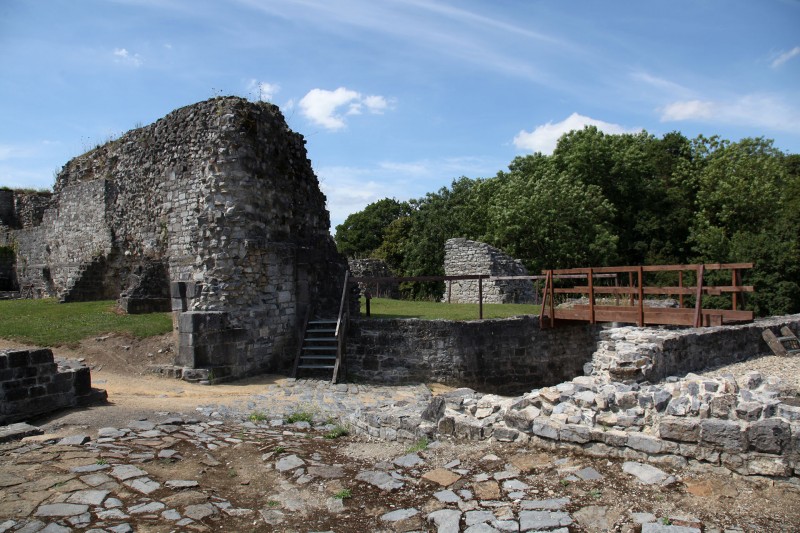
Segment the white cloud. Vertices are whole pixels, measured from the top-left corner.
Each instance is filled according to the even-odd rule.
[[[302,114],[311,121],[330,130],[339,130],[346,126],[344,117],[350,115],[360,115],[365,108],[370,114],[382,114],[389,106],[389,102],[384,96],[372,95],[363,96],[359,92],[342,87],[332,91],[316,88],[308,92],[298,103]]]
[[[715,104],[709,101],[693,100],[685,100],[671,103],[662,109],[661,121],[676,121],[687,120],[708,119],[713,116]]]
[[[671,103],[662,109],[661,122],[689,120],[741,125],[791,132],[800,132],[800,109],[795,105],[789,104],[782,98],[778,96],[765,94],[754,94],[741,96],[725,101],[698,100],[678,101]]]
[[[564,134],[574,130],[580,130],[587,126],[594,126],[605,133],[612,134],[631,133],[639,131],[638,129],[629,129],[617,124],[610,123],[584,116],[577,113],[573,113],[563,121],[556,123],[549,122],[538,126],[531,132],[521,131],[513,138],[514,145],[519,149],[529,150],[533,152],[541,152],[545,154],[551,154],[555,148],[560,137]]]
[[[247,91],[252,95],[252,99],[258,101],[271,102],[275,95],[280,91],[280,85],[252,79],[247,84]]]
[[[131,54],[127,49],[123,48],[117,48],[113,50],[114,60],[117,63],[126,65],[138,68],[143,64],[143,60],[141,56],[137,53]]]
[[[771,66],[773,68],[777,68],[793,58],[800,55],[800,46],[797,46],[792,49],[786,52],[782,53],[776,58],[772,61]]]

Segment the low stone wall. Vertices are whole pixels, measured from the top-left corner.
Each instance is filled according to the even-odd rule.
[[[752,323],[730,326],[673,329],[626,327],[610,328],[601,333],[597,350],[592,358],[591,374],[608,379],[658,382],[668,377],[739,361],[758,353],[769,353],[769,349],[762,337],[763,329],[772,328],[777,334],[781,327],[787,326],[796,333],[800,331],[800,314],[756,320]]]
[[[567,449],[588,455],[615,457],[681,467],[694,463],[723,467],[740,475],[779,477],[800,477],[800,390],[777,376],[765,376],[757,372],[706,378],[687,372],[692,369],[736,362],[769,351],[760,334],[765,329],[787,326],[796,331],[800,322],[800,314],[760,320],[752,324],[714,328],[671,330],[651,328],[612,328],[596,332],[601,341],[587,369],[594,374],[576,377],[553,386],[537,388],[521,396],[504,397],[463,388],[435,397],[428,406],[407,406],[353,413],[350,421],[355,431],[386,440],[429,438],[531,442],[546,449]],[[577,330],[546,330],[550,334],[574,337]],[[613,361],[647,362],[615,367]],[[635,368],[637,372],[614,372],[613,368]],[[414,352],[414,344],[406,342],[403,350]],[[458,328],[451,328],[452,335],[458,335]],[[647,376],[655,381],[641,381]]]
[[[529,390],[533,387],[555,384],[583,373],[584,365],[591,360],[601,328],[597,326],[582,326],[556,330],[539,328],[538,317],[516,317],[518,318],[477,321],[356,319],[351,321],[347,342],[347,372],[370,381],[391,383],[410,382],[438,382],[458,386],[469,386],[485,391],[512,393]]]
[[[105,399],[106,392],[91,388],[90,369],[80,363],[64,361],[57,365],[51,350],[46,349],[11,351],[0,353],[0,425],[12,423],[55,411],[59,409]]]

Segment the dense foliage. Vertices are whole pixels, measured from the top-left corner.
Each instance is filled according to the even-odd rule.
[[[771,140],[755,137],[733,142],[716,137],[689,139],[676,131],[658,138],[647,133],[608,135],[591,126],[562,136],[552,156],[537,154],[515,158],[506,170],[489,179],[459,178],[449,187],[405,203],[385,198],[354,214],[335,230],[339,250],[350,257],[383,257],[399,275],[443,275],[444,240],[454,237],[464,237],[489,243],[522,260],[533,273],[546,268],[613,265],[672,264],[703,262],[755,262],[755,267],[744,281],[756,286],[756,295],[748,299],[748,306],[761,315],[800,312],[800,155],[788,155],[775,148]],[[440,296],[443,284],[407,284],[406,296],[421,298]]]

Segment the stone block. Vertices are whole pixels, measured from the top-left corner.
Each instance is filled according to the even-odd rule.
[[[747,446],[746,435],[737,422],[714,419],[706,419],[701,421],[701,443],[720,447],[725,450],[732,452],[738,452],[745,451]]]
[[[559,431],[559,437],[560,441],[577,443],[581,444],[589,442],[591,439],[591,431],[589,427],[577,424],[564,424]]]
[[[773,418],[751,423],[747,429],[747,438],[750,448],[758,452],[780,454],[785,446],[790,442],[791,436],[790,424],[781,419]]]
[[[700,420],[695,418],[667,417],[663,417],[659,424],[659,435],[661,438],[684,442],[698,442],[700,437]]]

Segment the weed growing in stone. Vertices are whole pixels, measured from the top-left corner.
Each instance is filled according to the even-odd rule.
[[[248,416],[248,420],[252,422],[261,422],[266,420],[267,418],[266,414],[260,411],[254,411]]]
[[[349,430],[347,427],[337,424],[335,427],[324,435],[324,439],[335,439],[349,434]]]
[[[267,502],[267,506],[271,508],[274,508],[280,506],[280,502],[274,500],[270,500]]]
[[[108,462],[107,460],[103,458],[100,458],[96,460],[95,464],[100,465],[104,465],[108,464]]]
[[[570,485],[570,481],[566,479],[561,479],[560,482],[563,487],[566,487]]]
[[[601,498],[602,494],[602,490],[594,488],[588,491],[589,496],[593,497],[593,498],[597,499]]]
[[[303,421],[310,423],[313,421],[313,413],[309,411],[302,410],[291,414],[286,418],[286,422],[291,424],[292,423]]]
[[[406,451],[408,453],[413,453],[425,450],[428,447],[429,443],[428,439],[426,437],[422,437],[416,441],[414,445],[410,446]]]
[[[276,454],[280,454],[286,451],[284,446],[278,446],[274,448],[273,452]]]
[[[238,476],[238,473],[234,470],[236,469],[229,469],[228,474],[229,477],[233,478]]]
[[[350,489],[344,489],[334,494],[334,496],[332,497],[343,500],[347,499],[352,497],[352,493]]]

